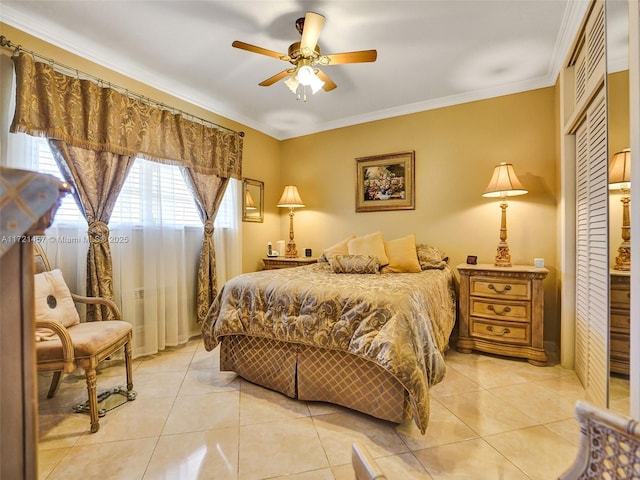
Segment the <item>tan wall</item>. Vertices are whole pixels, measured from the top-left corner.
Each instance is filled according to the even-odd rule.
[[[251,271],[259,268],[259,259],[264,252],[262,245],[266,245],[268,239],[277,237],[280,227],[277,209],[273,207],[279,198],[273,188],[280,176],[279,168],[280,142],[273,138],[246,126],[220,116],[130,78],[96,64],[90,61],[61,49],[5,24],[0,23],[0,33],[14,43],[66,66],[72,67],[139,94],[196,116],[235,130],[245,132],[244,144],[243,167],[244,176],[261,180],[268,186],[265,190],[266,218],[264,224],[243,223],[243,271]],[[0,55],[11,55],[11,50],[0,48]]]
[[[281,185],[296,183],[307,207],[296,211],[295,227],[297,248],[311,247],[317,255],[327,246],[351,234],[364,234],[380,230],[387,240],[415,232],[419,242],[433,244],[448,252],[453,266],[464,261],[468,254],[478,255],[478,262],[492,264],[499,239],[500,217],[499,200],[481,197],[495,167],[501,160],[513,163],[516,173],[530,193],[510,199],[508,210],[508,238],[513,264],[532,264],[534,257],[543,257],[550,274],[545,284],[545,338],[557,342],[559,338],[556,284],[556,119],[555,89],[551,87],[497,98],[428,111],[282,141]],[[355,213],[355,157],[415,150],[416,209],[408,211]],[[289,218],[282,212],[280,238],[286,238]]]

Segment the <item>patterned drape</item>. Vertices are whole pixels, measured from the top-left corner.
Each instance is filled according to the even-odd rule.
[[[10,131],[55,139],[52,145],[67,180],[75,186],[74,195],[89,224],[90,247],[88,257],[87,292],[112,298],[112,266],[108,237],[108,219],[132,160],[138,156],[154,161],[187,167],[195,180],[197,195],[205,230],[199,273],[198,319],[205,303],[213,300],[212,293],[216,291],[215,260],[212,236],[215,213],[229,178],[241,178],[243,140],[241,134],[204,125],[105,86],[58,72],[50,65],[35,61],[30,55],[20,52],[14,59],[16,74],[16,110]],[[205,190],[214,185],[212,198]]]
[[[109,240],[109,231],[108,222],[127,175],[135,159],[133,156],[94,151],[72,146],[60,140],[49,139],[49,144],[55,159],[66,181],[74,187],[74,197],[88,224],[89,247],[87,257],[87,283],[86,287],[88,296],[100,296],[113,299],[112,272],[112,261]],[[104,306],[87,306],[87,321],[113,319],[113,312]]]
[[[217,293],[216,262],[213,238],[215,216],[227,186],[230,179],[200,174],[184,167],[182,173],[185,180],[195,199],[200,217],[204,225],[204,232],[199,262],[196,298],[197,316],[198,324],[203,321]]]
[[[71,145],[97,151],[107,151],[121,155],[140,156],[149,160],[189,167],[196,172],[227,178],[231,177],[241,179],[242,148],[243,144],[242,136],[236,133],[206,126],[165,109],[158,108],[108,87],[57,72],[50,65],[36,61],[29,55],[22,53],[13,58],[16,70],[16,110],[10,132],[20,132],[62,140]]]

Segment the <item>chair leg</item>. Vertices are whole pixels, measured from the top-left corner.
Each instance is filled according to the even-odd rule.
[[[96,433],[99,429],[98,403],[97,398],[97,377],[95,368],[87,368],[85,372],[89,405],[89,410],[91,422],[91,433]]]
[[[47,394],[47,398],[51,398],[54,396],[58,389],[62,375],[63,371],[54,371],[49,390]]]
[[[129,341],[124,345],[125,361],[126,373],[127,387],[127,391],[133,391],[132,361],[132,351],[131,342]]]

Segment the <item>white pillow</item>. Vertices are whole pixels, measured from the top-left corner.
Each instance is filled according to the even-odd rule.
[[[34,316],[36,321],[45,320],[52,320],[66,327],[70,327],[80,322],[79,315],[72,298],[69,289],[66,284],[59,269],[40,273],[34,275],[34,291],[35,303]],[[51,329],[36,329],[36,341],[49,340],[53,340],[58,338]]]
[[[383,237],[381,232],[376,232],[368,235],[357,237],[351,240],[347,243],[348,253],[350,255],[366,255],[378,258],[380,266],[386,266],[389,262],[385,249]]]

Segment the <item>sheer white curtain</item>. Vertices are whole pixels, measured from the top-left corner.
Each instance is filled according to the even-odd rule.
[[[110,221],[114,276],[114,293],[124,319],[134,326],[134,357],[155,353],[167,347],[180,345],[199,332],[195,314],[195,285],[199,251],[203,228],[193,202],[177,167],[137,159],[124,187]],[[66,197],[43,241],[46,253],[54,268],[60,268],[71,290],[82,294],[85,290],[86,278],[87,226],[70,195]],[[54,164],[49,162],[50,153],[46,141],[22,134],[8,134],[12,114],[13,80],[11,73],[13,67],[3,63],[0,93],[0,145],[2,154],[1,165],[56,174],[61,178]],[[241,182],[231,179],[215,222],[214,240],[216,249],[218,288],[228,279],[241,273]]]
[[[178,346],[200,332],[195,317],[195,291],[196,273],[202,236],[202,226],[193,202],[188,193],[177,167],[137,159],[117,203],[110,223],[114,286],[116,301],[122,308],[123,317],[134,325],[134,356],[151,354],[170,346]],[[217,236],[214,240],[219,260],[218,278],[221,283],[240,273],[239,244],[239,210],[232,206],[238,204],[238,181],[233,181],[227,189],[216,228]]]

